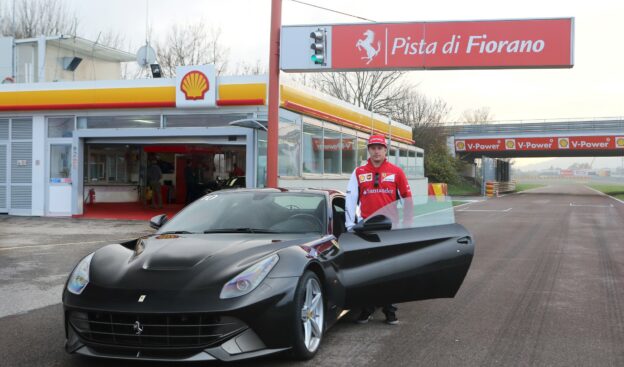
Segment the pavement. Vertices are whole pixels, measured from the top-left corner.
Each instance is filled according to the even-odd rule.
[[[282,357],[269,357],[250,362],[226,365],[283,366],[567,366],[624,366],[624,226],[624,204],[581,185],[554,185],[456,207],[456,219],[473,233],[477,245],[472,266],[456,298],[432,300],[402,304],[398,313],[400,324],[396,326],[384,325],[382,315],[376,314],[369,324],[359,325],[343,320],[327,332],[316,357],[308,362],[294,362]],[[63,349],[64,337],[60,299],[63,283],[76,262],[85,255],[108,242],[151,232],[147,223],[40,218],[0,217],[0,353],[3,366],[117,366],[120,362],[93,360],[67,355]],[[144,363],[121,362],[125,365],[148,365]]]

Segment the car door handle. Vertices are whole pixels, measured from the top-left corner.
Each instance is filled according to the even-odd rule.
[[[471,241],[470,237],[466,237],[468,236],[464,237],[463,237],[457,240],[457,243],[464,244],[470,244],[471,242]]]

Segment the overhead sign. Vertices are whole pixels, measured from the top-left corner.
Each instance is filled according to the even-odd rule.
[[[178,66],[176,69],[176,107],[195,108],[216,107],[216,75],[214,65],[200,65],[198,66]]]
[[[534,137],[512,138],[472,139],[455,139],[455,151],[460,152],[488,152],[513,151],[543,151],[566,150],[603,150],[624,149],[624,137],[618,136],[571,136],[567,137]]]
[[[549,19],[437,22],[294,26],[282,27],[281,38],[280,66],[283,71],[347,71],[401,69],[462,69],[485,68],[569,68],[573,66],[573,42],[574,18]],[[324,36],[325,54],[320,56],[324,63],[319,63],[318,38],[314,38],[314,33]]]

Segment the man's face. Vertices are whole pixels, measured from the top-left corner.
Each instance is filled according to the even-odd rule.
[[[375,144],[368,146],[368,150],[370,158],[373,163],[380,163],[384,161],[386,157],[387,152],[387,148],[382,145],[378,144]]]

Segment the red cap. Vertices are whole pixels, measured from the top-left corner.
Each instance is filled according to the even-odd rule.
[[[382,145],[387,148],[387,145],[385,137],[382,135],[373,135],[369,137],[368,144],[367,143],[368,146],[376,144]]]

